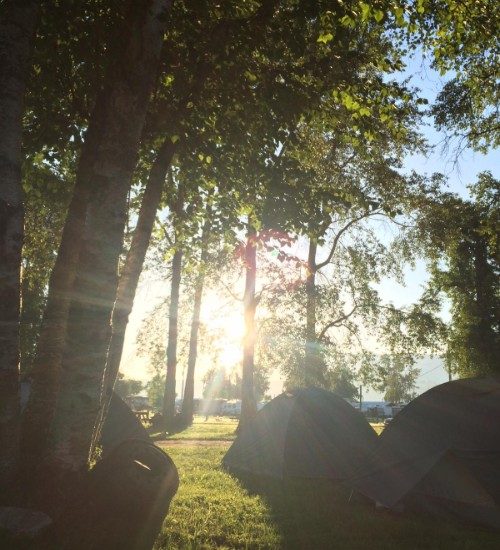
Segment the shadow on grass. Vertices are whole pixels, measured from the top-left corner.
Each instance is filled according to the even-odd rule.
[[[328,480],[317,480],[296,479],[281,481],[239,475],[238,479],[250,493],[258,494],[266,500],[274,520],[279,527],[283,538],[283,548],[304,550],[336,548],[346,550],[369,548],[373,550],[412,549],[437,549],[491,550],[499,548],[499,535],[471,526],[465,527],[455,522],[447,522],[419,514],[407,512],[403,514],[375,509],[373,503],[339,483]]]

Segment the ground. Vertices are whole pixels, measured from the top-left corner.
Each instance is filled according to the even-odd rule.
[[[236,421],[198,418],[192,428],[175,436],[175,440],[158,442],[174,459],[180,473],[180,486],[157,542],[156,550],[232,548],[244,549],[273,548],[313,550],[337,548],[341,550],[407,550],[480,550],[498,549],[498,534],[463,527],[455,523],[438,522],[409,514],[399,515],[377,510],[370,504],[350,495],[348,491],[329,483],[295,482],[286,486],[268,483],[260,487],[253,485],[251,490],[222,469],[221,461],[234,435]]]

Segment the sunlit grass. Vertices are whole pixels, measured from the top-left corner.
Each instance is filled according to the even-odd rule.
[[[204,416],[195,416],[193,425],[181,432],[168,436],[168,440],[188,440],[192,439],[205,440],[217,440],[232,441],[236,436],[235,431],[239,422],[235,419],[224,417],[220,417],[210,416],[206,421]],[[150,434],[155,439],[163,439],[163,433],[159,432]]]
[[[235,432],[238,422],[237,420],[224,417],[216,417],[210,416],[205,422],[205,417],[201,416],[196,416],[192,426],[179,433],[173,435],[168,439],[189,439],[212,440],[225,440],[232,441],[235,437]]]
[[[229,443],[213,447],[173,446],[166,448],[178,467],[181,483],[156,546],[156,550],[176,549],[253,548],[315,549],[364,550],[368,548],[376,550],[406,549],[411,550],[492,550],[498,548],[498,535],[450,523],[417,517],[409,513],[401,515],[378,511],[370,504],[355,498],[348,503],[350,492],[334,484],[301,480],[287,485],[265,482],[253,495],[221,468],[220,463]]]
[[[261,497],[248,494],[236,480],[222,470],[219,465],[226,447],[171,447],[167,449],[177,465],[180,476],[180,485],[178,493],[173,502],[163,531],[158,540],[156,548],[161,549],[248,548],[276,548],[280,546],[281,539],[279,531],[272,518],[265,502]]]
[[[234,418],[210,416],[206,420],[204,416],[198,415],[194,419],[193,425],[181,432],[169,436],[168,439],[173,440],[187,440],[191,439],[208,440],[223,440],[232,441],[236,436],[235,431],[239,422]],[[378,435],[383,431],[384,427],[383,423],[372,423],[371,425]],[[158,437],[161,435],[154,433],[152,437]]]
[[[372,427],[378,435],[380,435],[384,429],[384,424],[382,423],[370,423]]]

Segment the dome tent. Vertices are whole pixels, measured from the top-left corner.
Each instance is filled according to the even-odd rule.
[[[377,439],[376,434],[363,416],[342,398],[328,391],[316,388],[296,390],[279,395],[263,407],[236,439],[223,459],[224,466],[230,471],[282,479],[286,477],[322,478],[342,480],[350,477],[365,461],[367,456],[373,452]]]
[[[402,507],[406,504],[425,510],[435,515],[454,517],[500,529],[500,378],[476,378],[452,381],[435,387],[416,398],[395,418],[381,436],[376,451],[357,477],[352,482],[358,491],[388,508]]]

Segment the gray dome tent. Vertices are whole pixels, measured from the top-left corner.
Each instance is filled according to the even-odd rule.
[[[226,468],[237,473],[249,473],[260,476],[268,476],[281,479],[285,477],[324,478],[339,480],[348,478],[363,464],[367,457],[375,448],[377,436],[363,416],[342,398],[325,390],[314,388],[307,388],[281,394],[263,407],[252,421],[238,436],[222,461]]]
[[[419,396],[399,413],[380,437],[376,451],[361,473],[352,483],[360,492],[388,508],[393,508],[408,504],[441,516],[455,517],[500,529],[500,378],[477,378],[452,381],[435,387]]]

